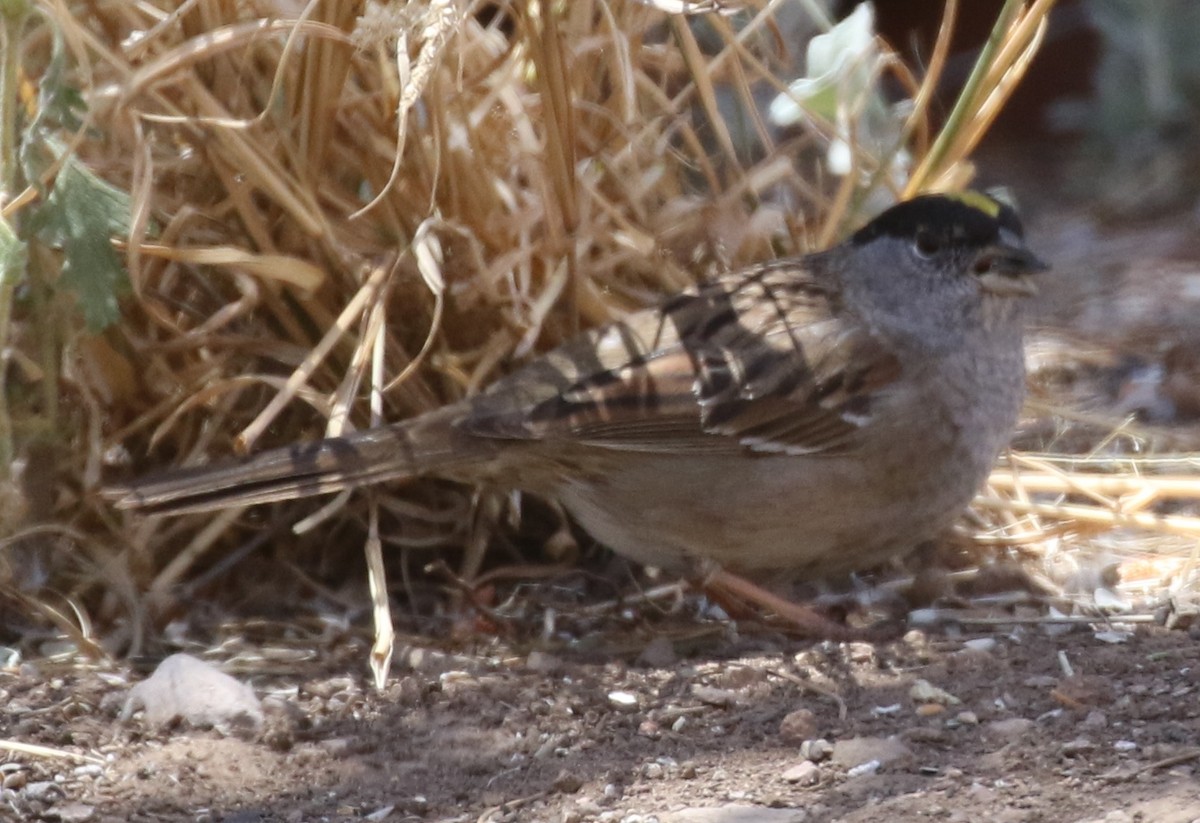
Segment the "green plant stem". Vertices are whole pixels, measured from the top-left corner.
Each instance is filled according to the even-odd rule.
[[[1025,0],[1007,0],[998,17],[964,87],[921,167],[927,171],[939,169],[948,149],[952,146],[959,131],[976,110],[980,88],[1004,39],[1005,34]]]
[[[8,382],[4,374],[7,370],[7,363],[0,358],[0,483],[10,480],[14,453],[13,423],[9,411],[9,398],[7,392]],[[0,340],[6,348],[10,333],[13,295],[14,296],[15,277],[4,271],[0,271]]]
[[[58,264],[44,245],[33,243],[29,249],[27,276],[33,317],[37,319],[40,362],[43,372],[41,381],[43,406],[41,416],[46,431],[54,432],[58,431],[60,404],[59,390],[60,362],[64,336],[58,310],[59,302],[55,298],[52,282],[48,272],[57,270]]]
[[[0,98],[0,193],[12,195],[17,179],[18,160],[16,151],[18,128],[17,118],[20,65],[20,37],[31,8],[25,0],[0,0],[0,20],[3,24],[0,42]]]
[[[0,37],[0,93],[0,205],[17,189],[19,168],[17,152],[20,68],[20,38],[32,7],[26,0],[0,0],[0,19],[3,25]],[[9,398],[7,394],[6,364],[0,361],[0,480],[6,481],[10,478],[14,452],[13,425],[9,409]],[[6,269],[0,269],[0,350],[9,345],[16,274]]]

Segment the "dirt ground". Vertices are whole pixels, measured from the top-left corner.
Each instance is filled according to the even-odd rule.
[[[537,653],[521,657],[500,650],[466,655],[411,648],[385,692],[376,693],[353,672],[360,647],[327,666],[342,673],[304,679],[261,673],[249,679],[268,705],[265,729],[247,739],[192,729],[147,730],[139,720],[119,721],[129,673],[38,665],[0,674],[0,697],[6,706],[0,737],[95,756],[99,763],[15,755],[4,768],[4,812],[15,819],[281,821],[336,820],[457,821],[703,821],[717,823],[898,820],[995,821],[1194,821],[1200,818],[1200,703],[1200,649],[1186,632],[1144,628],[1123,644],[1111,644],[1082,629],[1051,637],[1040,630],[1010,628],[983,635],[983,643],[912,632],[894,643],[804,645],[771,636],[714,636],[708,651],[661,666],[589,662]],[[919,680],[935,687],[959,702],[924,702],[912,689]]]

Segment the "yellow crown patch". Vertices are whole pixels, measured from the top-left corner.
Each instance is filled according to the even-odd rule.
[[[996,199],[989,195],[973,190],[966,190],[959,192],[943,193],[945,197],[959,201],[963,204],[979,211],[994,219],[998,218],[1003,205]]]

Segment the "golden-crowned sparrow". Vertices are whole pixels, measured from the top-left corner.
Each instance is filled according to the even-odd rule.
[[[597,540],[633,560],[669,568],[704,559],[736,572],[792,571],[821,576],[871,566],[934,535],[966,506],[1011,433],[1023,396],[1022,306],[1035,289],[1028,276],[1045,268],[1026,246],[1013,209],[981,194],[921,196],[890,208],[834,249],[737,270],[584,336],[539,358],[472,398],[397,424],[258,454],[239,462],[174,472],[113,489],[120,506],[162,512],[196,511],[331,492],[343,488],[426,474],[527,490],[558,499]]]

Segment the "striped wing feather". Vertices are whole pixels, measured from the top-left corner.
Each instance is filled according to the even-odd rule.
[[[501,381],[475,400],[461,426],[476,436],[519,439],[568,440],[605,448],[657,452],[840,453],[854,449],[856,435],[870,422],[873,398],[899,376],[899,363],[859,325],[842,316],[835,284],[814,276],[803,261],[791,260],[732,274],[668,302],[660,312],[647,311],[587,336]]]

